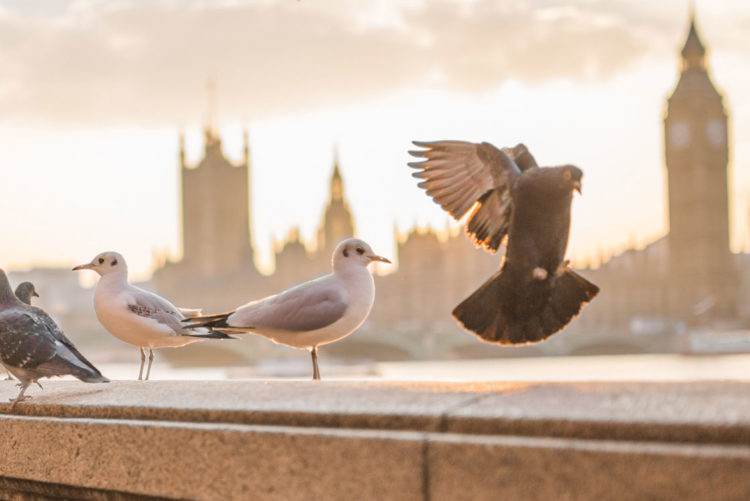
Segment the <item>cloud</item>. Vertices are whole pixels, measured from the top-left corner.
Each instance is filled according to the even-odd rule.
[[[119,122],[190,121],[202,118],[206,110],[205,85],[209,76],[217,79],[221,115],[243,118],[369,98],[398,89],[428,84],[474,92],[490,89],[508,77],[536,83],[550,78],[602,79],[624,70],[644,55],[660,36],[656,26],[630,24],[623,11],[587,2],[562,8],[544,1],[530,2],[479,0],[472,2],[445,1],[411,4],[379,2],[375,18],[362,14],[366,4],[336,0],[321,2],[266,1],[221,3],[129,0],[117,2],[70,2],[47,11],[6,7],[0,16],[0,66],[4,69],[0,87],[0,110],[11,119],[77,122]]]

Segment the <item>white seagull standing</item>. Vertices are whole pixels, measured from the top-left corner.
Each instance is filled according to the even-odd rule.
[[[97,272],[101,277],[97,285],[94,298],[95,311],[100,322],[113,336],[140,349],[141,362],[138,380],[142,379],[145,356],[145,349],[149,349],[149,362],[145,380],[149,379],[154,349],[170,347],[178,347],[212,338],[231,338],[225,334],[208,330],[188,330],[183,327],[181,320],[200,314],[200,310],[194,310],[178,308],[164,298],[129,284],[127,264],[121,254],[114,252],[105,252],[96,256],[91,263],[75,266],[73,270],[92,270]]]
[[[350,238],[340,242],[335,248],[332,258],[333,272],[300,284],[277,294],[244,305],[231,312],[190,318],[184,321],[189,328],[205,328],[224,333],[252,333],[264,336],[276,343],[302,349],[308,349],[311,353],[313,365],[313,380],[320,379],[317,357],[317,348],[348,336],[364,323],[373,306],[375,290],[373,278],[367,268],[368,264],[374,261],[390,263],[388,259],[374,254],[370,246],[362,240]]]

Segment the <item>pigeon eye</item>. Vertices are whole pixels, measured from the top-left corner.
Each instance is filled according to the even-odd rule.
[[[118,263],[117,259],[114,259],[111,264],[112,266],[116,266]]]
[[[364,249],[360,247],[356,249],[357,254],[361,255],[364,254]]]
[[[343,253],[344,257],[348,257],[349,253],[348,255],[348,250],[346,247],[343,251]]]
[[[103,258],[99,258],[98,261],[99,264],[101,264],[105,261],[104,260]]]

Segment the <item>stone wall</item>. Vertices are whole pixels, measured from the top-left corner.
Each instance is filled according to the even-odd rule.
[[[263,381],[214,382],[114,382],[107,385],[87,385],[70,381],[54,381],[32,392],[35,399],[19,404],[11,415],[7,403],[0,407],[0,438],[5,450],[0,465],[0,495],[5,499],[325,499],[749,499],[750,495],[750,405],[746,398],[750,383],[479,383],[450,383]],[[0,385],[5,396],[13,395],[15,388],[10,381]]]

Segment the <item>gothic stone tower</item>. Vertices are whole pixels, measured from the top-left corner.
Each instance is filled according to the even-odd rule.
[[[343,180],[339,168],[338,155],[335,154],[334,167],[330,182],[330,195],[317,233],[317,252],[320,259],[328,262],[334,247],[341,238],[353,236],[355,232],[353,216],[344,194]]]
[[[707,313],[711,316],[732,316],[736,309],[736,286],[729,243],[728,186],[727,172],[728,160],[727,118],[722,96],[713,85],[706,63],[706,50],[697,33],[694,16],[691,15],[689,34],[681,52],[682,64],[680,77],[675,89],[668,99],[665,120],[665,152],[669,191],[669,225],[670,280],[669,295],[670,312],[674,317],[688,318]]]
[[[205,155],[197,166],[188,166],[185,161],[184,140],[181,136],[180,167],[182,187],[182,215],[183,265],[194,273],[205,276],[228,275],[254,267],[249,220],[249,179],[250,175],[248,141],[246,132],[243,163],[234,166],[224,157],[219,136],[209,128],[205,129]]]

